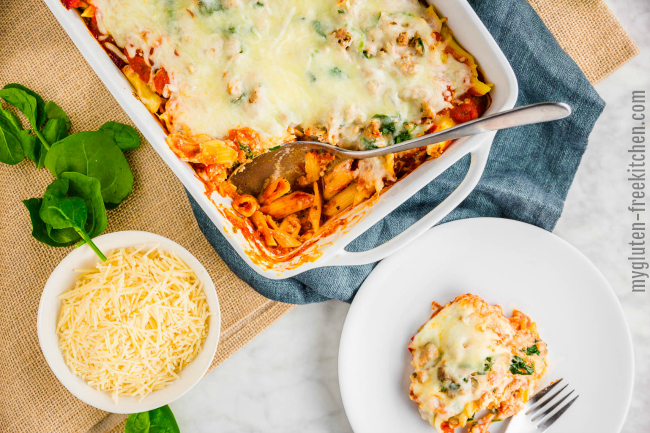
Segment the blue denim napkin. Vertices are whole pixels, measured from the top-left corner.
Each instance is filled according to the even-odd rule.
[[[499,217],[519,220],[551,231],[561,214],[566,196],[587,145],[589,135],[605,104],[572,59],[562,50],[550,32],[526,0],[468,0],[507,57],[515,72],[519,85],[518,106],[545,101],[566,102],[573,108],[573,115],[561,121],[515,128],[500,132],[496,135],[485,171],[477,187],[460,206],[446,217],[443,222],[472,217]],[[204,235],[233,272],[266,297],[283,302],[299,304],[318,302],[333,298],[349,302],[376,264],[359,266],[318,268],[285,280],[269,280],[256,273],[241,259],[194,200],[190,197],[195,216]],[[469,165],[469,156],[457,163],[349,245],[349,251],[363,251],[383,243],[401,232],[427,213],[451,193],[464,177]]]

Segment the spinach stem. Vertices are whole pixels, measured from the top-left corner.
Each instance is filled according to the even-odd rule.
[[[87,234],[84,230],[79,229],[75,228],[77,232],[82,238],[93,250],[99,257],[103,262],[106,262],[107,260],[106,256],[102,253]]]
[[[34,128],[34,131],[37,136],[43,144],[48,151],[50,150],[50,146],[45,139],[41,133],[37,128]]]

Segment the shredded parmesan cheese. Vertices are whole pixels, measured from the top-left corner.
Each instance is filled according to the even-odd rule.
[[[133,247],[110,252],[107,261],[92,269],[77,269],[81,274],[77,279],[75,287],[59,296],[62,303],[57,329],[60,348],[71,371],[96,389],[109,392],[116,404],[119,396],[133,396],[143,398],[178,378],[180,371],[198,355],[207,336],[210,313],[203,286],[193,270],[175,254],[154,248],[147,251]]]

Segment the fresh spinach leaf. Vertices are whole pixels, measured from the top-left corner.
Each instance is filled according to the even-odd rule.
[[[71,127],[71,123],[67,115],[56,103],[49,101],[45,106],[45,111],[48,120],[43,128],[42,133],[43,136],[50,145],[68,136]],[[40,153],[43,153],[42,148]]]
[[[107,218],[106,211],[102,196],[100,183],[97,179],[75,172],[66,172],[61,174],[61,179],[65,179],[69,181],[68,195],[80,197],[85,201],[87,212],[87,220],[84,228],[90,237],[94,237],[103,233],[107,226]]]
[[[16,127],[15,118],[12,113],[3,110],[0,114],[0,162],[12,165],[19,163],[24,159],[24,153],[20,133],[21,127],[20,129]]]
[[[68,136],[69,129],[66,125],[64,120],[60,118],[56,118],[48,120],[48,121],[42,131],[43,136],[47,142],[51,144],[55,143]]]
[[[133,175],[126,159],[121,150],[109,136],[102,132],[94,131],[73,134],[54,144],[47,154],[45,161],[45,165],[54,176],[59,177],[65,172],[77,172],[97,179],[100,183],[102,196],[107,208],[112,209],[126,199],[133,189]]]
[[[17,132],[17,135],[21,143],[23,150],[25,156],[36,163],[38,164],[42,146],[35,136],[31,135],[30,131],[23,129],[20,120],[10,111],[0,109],[0,128],[4,122],[5,129],[13,126]],[[42,165],[38,168],[42,167]]]
[[[40,129],[47,117],[45,110],[46,105],[43,99],[37,94],[31,90],[19,84],[11,83],[0,90],[0,97],[10,104],[14,106],[25,115],[32,127],[34,132],[41,142],[40,148],[45,148],[45,151],[40,151],[38,168],[42,167],[40,161],[44,158],[44,154],[50,145],[40,131]]]
[[[512,374],[525,375],[530,375],[535,372],[534,365],[531,361],[530,365],[526,364],[525,360],[518,356],[514,356],[511,360],[511,363],[509,369]]]
[[[100,127],[99,131],[103,132],[111,137],[122,151],[131,150],[139,148],[141,143],[138,132],[132,126],[113,121],[109,121]]]
[[[54,241],[58,243],[69,245],[76,244],[80,239],[81,241],[81,236],[73,228],[55,229],[50,225],[46,223],[47,232],[49,237]]]
[[[42,146],[38,138],[30,134],[30,131],[25,130],[21,130],[19,133],[25,156],[37,164],[38,167],[40,158]],[[39,167],[42,167],[42,162]]]
[[[129,415],[125,427],[125,433],[181,433],[173,414],[168,405],[165,406],[146,412]]]
[[[69,180],[65,179],[55,179],[46,189],[44,194],[43,201],[39,214],[44,222],[51,225],[54,229],[62,229],[72,227],[84,227],[87,217],[87,211],[85,203],[83,199],[79,197],[66,197],[69,187]]]
[[[20,139],[20,138],[11,131],[0,128],[0,162],[12,165],[20,163],[24,158],[24,154]]]
[[[31,90],[19,84],[12,83],[6,85],[0,92],[0,98],[4,99],[9,104],[13,105],[24,114],[35,130],[40,128],[46,119],[45,106],[44,100],[37,94]]]
[[[21,123],[17,116],[11,112],[3,109],[0,109],[0,121],[5,123],[7,122],[11,125],[17,130],[23,130],[22,124]]]
[[[76,238],[64,242],[64,237],[59,235],[56,230],[54,230],[43,221],[40,216],[40,211],[43,200],[42,198],[33,198],[28,200],[24,200],[23,203],[29,212],[32,225],[32,236],[40,242],[53,247],[63,247],[73,245],[80,237],[75,231]],[[54,232],[54,237],[49,233]]]
[[[57,104],[52,101],[49,101],[44,108],[48,120],[57,119],[62,119],[65,123],[68,133],[71,127],[71,123],[66,113]]]
[[[67,195],[74,193],[70,189],[70,179],[55,179],[46,189],[39,213],[40,217],[44,223],[48,224],[54,229],[58,230],[71,228],[75,230],[79,235],[93,250],[100,258],[103,262],[107,260],[105,256],[97,247],[91,239],[85,228],[88,217],[88,209],[84,199],[80,197]]]

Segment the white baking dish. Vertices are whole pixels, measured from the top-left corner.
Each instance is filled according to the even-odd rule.
[[[428,230],[462,202],[477,184],[485,167],[494,133],[457,140],[439,158],[428,161],[384,193],[373,207],[359,206],[345,216],[350,221],[343,228],[315,242],[301,254],[287,261],[270,263],[251,258],[257,250],[244,236],[236,232],[231,222],[218,210],[219,206],[230,207],[230,201],[214,193],[209,199],[205,193],[205,187],[188,164],[177,158],[165,143],[165,134],[161,126],[135,97],[127,80],[90,33],[76,10],[69,11],[57,0],[44,0],[85,58],[118,102],[158,153],[241,257],[259,274],[272,279],[283,279],[311,269],[325,266],[366,264],[385,258]],[[486,115],[514,107],[518,92],[516,79],[511,67],[494,40],[466,0],[437,0],[432,2],[442,15],[446,16],[458,42],[475,56],[489,82],[494,83],[491,105]],[[427,215],[390,241],[368,251],[352,253],[344,250],[348,244],[388,214],[468,153],[472,154],[470,167],[465,179],[451,195]]]

